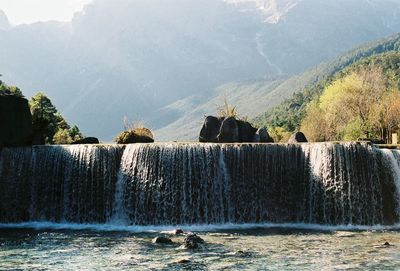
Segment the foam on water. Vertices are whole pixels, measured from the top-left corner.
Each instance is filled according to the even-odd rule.
[[[171,231],[179,228],[187,232],[210,232],[223,231],[240,230],[274,229],[272,228],[316,231],[328,232],[335,231],[400,231],[400,224],[388,226],[384,225],[365,226],[359,225],[323,225],[299,223],[256,223],[234,224],[183,225],[169,226],[159,226],[155,225],[151,226],[144,226],[130,225],[130,226],[110,224],[87,224],[65,223],[39,222],[25,222],[23,223],[6,223],[0,224],[0,229],[23,229],[46,230],[76,230],[107,231],[122,231],[138,233],[163,232]]]

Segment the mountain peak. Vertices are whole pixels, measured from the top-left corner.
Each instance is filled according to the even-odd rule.
[[[274,24],[278,23],[288,12],[303,0],[225,0],[227,3],[234,4],[238,6],[243,5],[241,6],[247,7],[250,5],[261,11],[266,17],[265,21],[269,23]]]
[[[10,23],[9,22],[8,18],[4,12],[0,8],[0,30],[5,30],[11,27]]]

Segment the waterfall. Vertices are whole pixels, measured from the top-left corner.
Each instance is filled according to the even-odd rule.
[[[75,223],[110,223],[120,225],[166,225],[189,224],[259,223],[305,223],[337,225],[341,224],[366,225],[386,224],[390,225],[400,222],[400,150],[382,150],[365,143],[252,144],[236,144],[162,143],[156,144],[133,144],[124,146],[110,145],[38,146],[19,148],[4,148],[0,150],[0,223],[40,221]]]
[[[387,149],[382,151],[390,167],[391,172],[394,179],[394,183],[396,187],[396,192],[397,202],[400,202],[400,151],[398,150],[389,150]],[[400,217],[400,203],[397,207],[396,211],[398,216]]]

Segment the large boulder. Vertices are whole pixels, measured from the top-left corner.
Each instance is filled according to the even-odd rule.
[[[87,137],[85,138],[84,138],[80,140],[75,141],[72,143],[70,144],[99,144],[99,139],[95,137]]]
[[[218,138],[218,142],[223,143],[231,143],[240,142],[239,139],[239,127],[237,121],[234,117],[229,117],[224,119],[221,125],[219,133],[217,137]]]
[[[269,134],[266,128],[259,128],[256,132],[254,136],[254,142],[265,143],[273,143],[274,141],[272,137]]]
[[[302,132],[297,132],[293,134],[290,138],[288,142],[289,143],[304,143],[308,142],[308,141],[305,136]]]
[[[155,237],[152,241],[152,243],[159,244],[173,244],[173,242],[170,238],[163,236],[157,236],[159,237]]]
[[[6,95],[4,96],[0,96],[0,147],[9,146],[22,146],[31,145],[33,136],[32,116],[29,107],[28,102],[26,99],[10,95]]]
[[[191,233],[187,235],[182,244],[183,248],[190,249],[197,249],[199,246],[199,244],[203,244],[204,242],[204,240],[199,236],[195,234]]]
[[[243,120],[239,120],[232,116],[230,117],[222,117],[218,118],[213,116],[207,116],[200,132],[199,139],[200,142],[225,143],[243,143],[262,142],[264,143],[269,142],[273,142],[272,138],[270,137],[265,128],[259,129],[255,128],[248,122]]]
[[[143,143],[152,143],[154,142],[154,138],[152,133],[149,129],[140,127],[141,128],[136,128],[129,130],[123,132],[117,136],[116,140],[117,144],[122,144]]]
[[[221,125],[222,120],[216,117],[212,116],[207,116],[205,120],[202,128],[200,132],[199,141],[202,142],[211,142],[215,143],[219,142],[217,137],[219,133]]]
[[[242,120],[236,120],[239,130],[239,142],[253,142],[255,133],[256,133],[257,129],[253,127],[250,123]]]

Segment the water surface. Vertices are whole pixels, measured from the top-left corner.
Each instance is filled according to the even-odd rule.
[[[349,228],[310,227],[306,229],[296,229],[296,227],[272,227],[239,229],[229,228],[211,230],[211,227],[192,227],[201,231],[197,233],[207,242],[201,248],[194,250],[181,249],[180,244],[184,240],[184,235],[170,236],[176,245],[160,245],[152,243],[152,238],[161,235],[160,230],[150,229],[146,230],[141,228],[136,231],[128,228],[125,230],[99,229],[95,227],[83,229],[60,229],[43,227],[29,228],[10,228],[2,226],[0,230],[0,270],[140,270],[400,270],[400,232],[397,228],[361,230]],[[389,242],[390,246],[385,246],[384,242]]]

